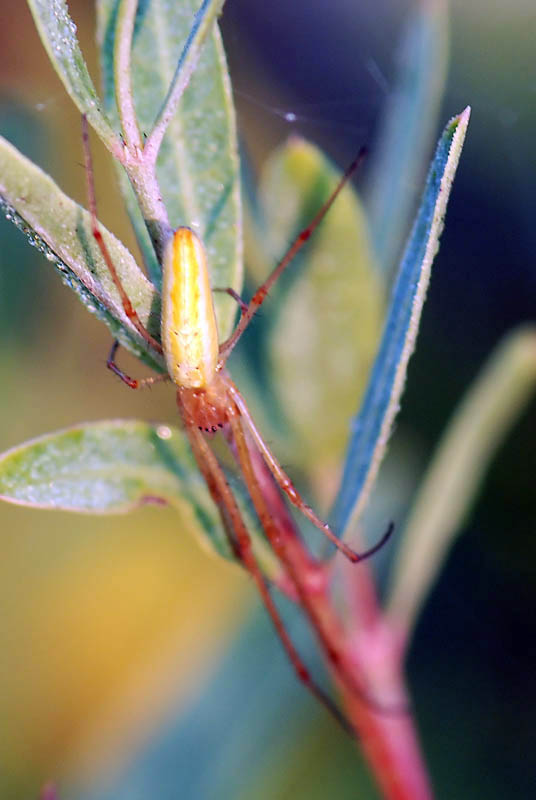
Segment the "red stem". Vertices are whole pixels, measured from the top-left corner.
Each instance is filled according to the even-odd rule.
[[[334,608],[326,568],[312,558],[299,536],[286,506],[261,457],[251,446],[249,452],[257,485],[269,510],[273,525],[263,523],[269,540],[296,588],[300,604],[318,638],[334,680],[341,692],[346,713],[355,729],[367,761],[386,800],[431,800],[432,792],[427,773],[421,754],[411,713],[399,710],[407,704],[407,693],[402,670],[401,647],[395,632],[384,622],[378,602],[370,569],[366,564],[345,564],[355,600],[365,603],[357,619],[350,619],[345,630]],[[378,705],[390,710],[378,711]]]

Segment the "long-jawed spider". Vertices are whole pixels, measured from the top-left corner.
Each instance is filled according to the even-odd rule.
[[[341,655],[327,628],[325,616],[316,605],[310,583],[315,574],[320,581],[326,570],[306,550],[280,494],[275,487],[353,563],[369,558],[383,546],[392,533],[392,523],[375,546],[359,554],[339,540],[326,522],[322,521],[304,500],[260,434],[243,398],[226,369],[227,360],[274,284],[323,219],[341,191],[362,161],[364,150],[351,163],[333,191],[306,228],[299,233],[283,257],[246,305],[232,289],[224,289],[239,303],[241,315],[235,330],[227,340],[219,345],[214,306],[204,246],[197,234],[188,227],[179,227],[170,238],[164,252],[163,269],[161,343],[152,336],[141,322],[124,289],[98,226],[92,164],[87,122],[83,117],[83,141],[93,235],[120,296],[126,316],[151,348],[165,357],[168,374],[137,380],[126,375],[115,362],[118,342],[114,342],[106,365],[130,388],[136,389],[163,380],[173,380],[177,390],[177,402],[184,428],[197,463],[219,512],[231,549],[252,577],[287,655],[299,679],[345,728],[351,727],[330,697],[315,683],[290,638],[270,591],[268,583],[254,555],[250,536],[238,505],[219,462],[206,437],[221,431],[227,440],[241,473],[264,532],[283,568],[293,594],[308,617],[324,652],[345,688],[379,711],[390,711],[368,696]]]

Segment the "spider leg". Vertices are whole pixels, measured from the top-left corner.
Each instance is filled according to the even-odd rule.
[[[300,604],[310,621],[325,654],[334,669],[335,673],[354,696],[377,713],[396,716],[408,714],[408,705],[385,705],[371,696],[353,673],[336,646],[326,627],[324,615],[317,605],[315,590],[309,591],[301,575],[305,572],[313,570],[315,565],[304,549],[295,532],[273,506],[269,508],[265,500],[251,457],[248,444],[238,414],[230,415],[230,422],[239,463],[254,506],[269,541],[294,584],[300,600]]]
[[[220,363],[223,367],[227,359],[267,296],[272,287],[291,262],[296,255],[302,248],[324,218],[335,201],[340,192],[360,165],[366,153],[365,148],[361,148],[358,154],[346,170],[330,195],[320,208],[307,227],[302,230],[294,240],[283,257],[272,271],[266,280],[257,290],[251,299],[246,311],[242,313],[241,318],[233,333],[220,347]]]
[[[159,353],[163,352],[162,346],[148,331],[141,321],[128,296],[123,287],[119,276],[103,237],[98,225],[95,187],[94,184],[92,159],[89,138],[88,125],[86,115],[82,115],[82,133],[87,184],[88,196],[93,236],[109,271],[114,284],[119,294],[125,314],[129,320],[149,346]]]
[[[282,618],[272,597],[268,585],[254,556],[250,537],[235,499],[220,465],[205,438],[192,421],[183,415],[186,430],[194,455],[214,501],[218,508],[226,531],[232,530],[233,534],[231,545],[239,554],[240,559],[254,581],[277,634],[297,677],[333,716],[346,732],[355,735],[351,725],[329,696],[314,681],[294,645],[284,625]]]
[[[113,343],[106,363],[108,368],[124,382],[129,388],[136,389],[144,388],[166,380],[170,380],[170,377],[167,373],[140,379],[131,378],[119,367],[115,361],[115,357],[120,344],[116,339]]]
[[[213,292],[225,293],[233,298],[240,308],[242,317],[246,313],[248,309],[248,305],[234,289],[230,287],[222,288],[217,287],[212,289]]]
[[[305,501],[294,486],[291,480],[267,445],[254,422],[243,398],[235,385],[228,378],[228,389],[254,441],[261,453],[267,466],[277,483],[293,505],[301,511],[315,526],[321,530],[324,534],[351,562],[356,563],[371,556],[384,545],[392,532],[392,525],[377,545],[362,553],[357,553],[337,537],[328,524],[319,518],[314,511]]]

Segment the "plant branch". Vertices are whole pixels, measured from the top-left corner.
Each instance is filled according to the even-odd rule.
[[[204,42],[223,7],[224,0],[204,0],[195,16],[193,24],[178,62],[165,99],[161,108],[156,117],[153,128],[146,141],[144,149],[144,157],[147,163],[155,164],[162,141],[168,126],[177,108],[180,99],[189,82],[194,71]]]
[[[135,155],[129,149],[123,163],[137,200],[142,215],[153,245],[158,262],[162,263],[165,246],[172,232],[167,210],[163,200],[156,173],[154,164],[148,164],[136,154]]]
[[[137,0],[121,0],[115,31],[114,66],[116,101],[124,138],[124,146],[119,159],[124,167],[135,194],[141,213],[150,236],[157,259],[161,263],[166,242],[171,234],[171,228],[156,174],[156,162],[144,158],[143,145],[137,119],[132,91],[131,70],[131,53],[133,32],[138,4]]]
[[[127,147],[132,150],[141,149],[142,141],[135,110],[131,82],[131,51],[134,26],[138,4],[138,0],[122,0],[117,17],[114,54],[114,65],[116,100],[123,133]]]
[[[411,714],[382,713],[365,703],[338,680],[346,712],[359,733],[361,747],[385,800],[431,800],[433,795]],[[392,630],[379,620],[373,630],[362,632],[345,640],[344,653],[361,676],[366,679],[368,691],[385,703],[406,701],[407,693],[400,663],[398,642]],[[357,569],[368,569],[364,564]]]
[[[243,474],[267,536],[296,590],[297,600],[320,644],[335,682],[341,692],[346,713],[362,745],[366,757],[386,800],[430,800],[432,794],[410,712],[402,710],[408,700],[402,672],[399,641],[395,631],[383,623],[374,591],[369,593],[369,602],[374,605],[368,617],[369,624],[363,630],[352,624],[345,630],[334,607],[329,584],[330,570],[313,559],[301,540],[286,506],[262,459],[255,449],[251,448],[249,452],[254,476]],[[367,564],[348,565],[348,570],[354,570],[354,581],[372,581]],[[255,486],[262,494],[261,498],[256,497]]]

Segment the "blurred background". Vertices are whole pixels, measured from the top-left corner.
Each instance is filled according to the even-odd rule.
[[[317,798],[373,798],[377,796],[352,746],[296,684],[262,615],[250,616],[258,599],[241,571],[204,553],[168,510],[148,508],[125,518],[93,518],[0,506],[0,797],[34,799],[45,780],[59,777],[64,798]],[[456,404],[501,336],[518,324],[533,320],[536,306],[536,167],[533,144],[536,127],[536,8],[530,0],[513,0],[509,4],[456,0],[450,4],[450,66],[434,139],[447,119],[471,103],[472,117],[395,436],[408,448],[415,482]],[[425,753],[439,798],[529,798],[534,786],[533,736],[536,695],[534,684],[536,416],[534,406],[526,412],[492,464],[481,495],[421,617],[409,657],[408,672]],[[374,151],[382,114],[395,86],[400,41],[413,3],[379,0],[372,5],[351,0],[256,3],[228,0],[221,26],[236,93],[239,130],[256,172],[274,147],[296,132],[312,140],[343,167],[363,142]],[[0,261],[0,450],[82,420],[127,417],[174,421],[174,395],[164,386],[146,394],[129,392],[104,369],[110,335],[83,308],[21,235],[2,219]],[[49,64],[24,3],[4,0],[0,42],[0,132],[53,176],[67,193],[86,204],[79,116]],[[112,169],[105,155],[95,146],[99,217],[135,250],[132,234],[110,185]],[[86,0],[71,0],[69,4],[91,72],[97,78],[93,8]],[[273,706],[274,691],[294,713],[282,721]],[[421,183],[407,186],[417,199]],[[366,169],[358,184],[367,189]]]

